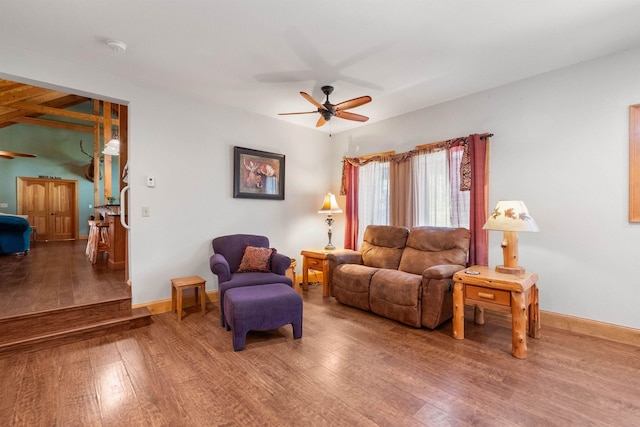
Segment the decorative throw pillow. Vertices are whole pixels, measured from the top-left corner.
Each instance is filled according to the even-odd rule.
[[[271,259],[276,252],[276,249],[259,247],[246,246],[243,257],[237,272],[270,272]]]

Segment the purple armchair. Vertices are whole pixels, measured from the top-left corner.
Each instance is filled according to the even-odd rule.
[[[227,327],[224,311],[224,296],[226,291],[232,288],[277,283],[282,283],[292,287],[292,280],[284,275],[291,262],[291,258],[276,252],[271,260],[271,272],[237,272],[243,257],[245,247],[249,246],[269,248],[269,241],[267,237],[263,236],[243,234],[234,234],[213,239],[212,244],[214,254],[210,259],[210,269],[218,278],[218,288],[221,325]]]

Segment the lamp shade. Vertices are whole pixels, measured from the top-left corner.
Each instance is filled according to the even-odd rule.
[[[537,232],[539,229],[533,218],[529,214],[527,207],[522,201],[506,201],[502,200],[497,203],[495,208],[489,215],[488,221],[484,224],[483,229],[504,231],[525,232]]]
[[[119,154],[119,148],[120,144],[118,139],[111,139],[107,144],[104,149],[102,153],[105,154],[114,156],[118,156]]]
[[[342,213],[343,211],[339,206],[336,200],[335,195],[331,193],[326,193],[323,204],[321,208],[318,212],[323,214]]]

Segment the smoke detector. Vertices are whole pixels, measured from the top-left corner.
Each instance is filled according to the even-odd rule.
[[[127,48],[127,45],[123,42],[116,40],[112,39],[108,39],[106,42],[107,46],[113,50],[114,52],[119,53],[125,52]]]

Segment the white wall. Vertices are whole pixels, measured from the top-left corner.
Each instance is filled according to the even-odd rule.
[[[640,287],[633,271],[640,260],[640,224],[628,223],[629,105],[640,103],[640,50],[634,50],[524,80],[334,136],[335,159],[395,149],[398,153],[409,150],[416,145],[477,133],[494,132],[490,145],[490,209],[501,199],[523,199],[540,228],[540,233],[519,233],[519,264],[539,273],[540,306],[543,310],[640,329],[638,310]],[[501,232],[490,232],[490,265],[502,264]],[[339,185],[339,174],[333,171],[334,186]]]
[[[0,47],[0,75],[4,78],[62,88],[69,92],[111,99],[129,106],[129,164],[131,193],[130,220],[130,275],[133,285],[133,304],[170,298],[170,278],[197,274],[207,279],[207,290],[216,289],[217,283],[209,268],[209,258],[212,253],[210,241],[215,236],[236,233],[266,234],[278,252],[300,259],[300,251],[305,248],[320,247],[326,245],[326,225],[317,213],[325,193],[329,191],[330,175],[324,167],[330,155],[330,140],[325,134],[273,119],[202,103],[181,95],[179,91],[135,86],[105,70],[88,68],[86,64],[75,64],[67,58],[45,57]],[[235,145],[265,151],[286,154],[285,201],[245,199],[234,199],[232,189],[233,149]],[[155,175],[156,188],[145,187],[145,175]],[[140,211],[143,206],[150,208],[151,216],[143,218]]]
[[[520,233],[520,264],[539,273],[541,309],[640,329],[640,316],[636,316],[640,291],[632,270],[640,259],[640,224],[628,224],[628,106],[640,102],[640,49],[531,78],[331,137],[271,119],[200,103],[169,90],[134,86],[110,73],[51,56],[43,57],[0,47],[0,71],[5,78],[30,79],[130,104],[131,262],[134,304],[168,298],[170,277],[197,274],[209,280],[208,289],[215,289],[216,282],[208,267],[211,237],[234,232],[265,233],[280,252],[299,258],[301,248],[325,246],[326,226],[316,213],[323,193],[340,189],[340,158],[389,150],[406,151],[419,144],[480,132],[492,132],[490,205],[503,198],[524,199],[542,231],[535,234]],[[236,145],[286,154],[286,201],[232,199],[232,147]],[[501,263],[500,233],[490,231],[490,265]],[[336,215],[333,240],[337,246],[343,243],[344,215]],[[152,190],[144,186],[144,175],[154,175],[158,184]],[[151,218],[141,217],[141,206],[151,207]]]

